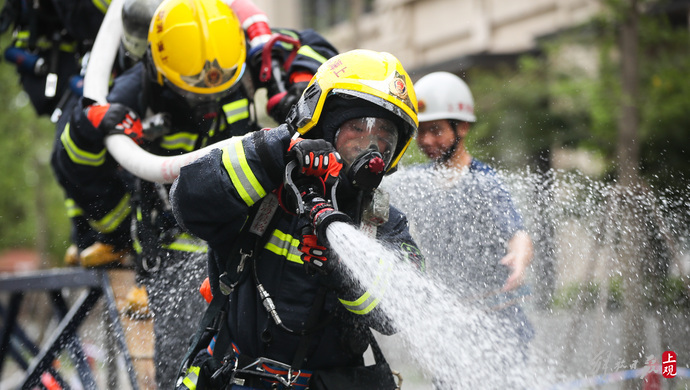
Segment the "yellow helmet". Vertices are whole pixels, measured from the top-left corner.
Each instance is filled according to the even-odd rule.
[[[314,128],[318,123],[327,100],[333,96],[363,99],[383,108],[401,119],[404,127],[400,132],[394,154],[385,171],[390,172],[395,166],[415,135],[418,125],[416,96],[409,76],[398,59],[389,53],[358,49],[337,55],[322,64],[288,117],[287,121],[299,134],[305,134]]]
[[[231,9],[222,0],[165,0],[158,7],[149,26],[148,40],[151,65],[149,69],[158,83],[167,86],[187,99],[212,100],[228,95],[241,78],[245,69],[246,50],[244,33],[237,17]]]

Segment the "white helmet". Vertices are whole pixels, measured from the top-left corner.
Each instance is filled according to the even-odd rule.
[[[419,112],[418,116],[419,122],[425,122],[443,119],[453,119],[468,122],[476,122],[476,118],[474,114],[474,100],[470,90],[466,83],[456,75],[446,72],[434,72],[423,77],[414,84],[414,89],[417,95]]]

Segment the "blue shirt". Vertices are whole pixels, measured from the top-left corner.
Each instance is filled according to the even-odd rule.
[[[517,211],[509,194],[492,168],[476,159],[472,159],[469,169],[461,170],[445,168],[430,164],[403,169],[386,179],[382,186],[391,195],[391,204],[402,210],[408,217],[411,226],[410,230],[427,261],[427,267],[429,274],[454,287],[462,296],[469,297],[485,296],[501,289],[510,273],[510,269],[499,262],[507,254],[507,243],[517,231],[524,229],[522,218]]]

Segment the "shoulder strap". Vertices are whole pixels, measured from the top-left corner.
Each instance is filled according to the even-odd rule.
[[[197,331],[191,340],[190,346],[187,351],[183,359],[178,373],[178,377],[184,377],[195,356],[199,353],[199,351],[210,343],[212,338],[219,329],[224,316],[224,309],[228,303],[227,297],[223,295],[219,295],[214,297],[205,312],[199,324]]]
[[[253,214],[250,225],[243,237],[240,237],[241,241],[240,249],[241,261],[237,271],[243,273],[243,268],[248,265],[242,262],[251,261],[257,256],[261,249],[268,239],[266,232],[271,232],[271,228],[274,224],[277,207],[277,197],[273,194],[269,194],[262,202],[257,211]],[[214,355],[223,358],[230,352],[230,344],[232,343],[226,319],[224,316],[220,321],[220,326],[214,349]],[[244,279],[240,277],[235,285],[239,284]],[[226,273],[233,270],[226,268]]]
[[[250,227],[243,228],[235,242],[236,242],[231,258],[224,260],[224,264],[219,264],[219,268],[222,272],[219,278],[220,289],[224,295],[229,295],[234,289],[244,278],[247,262],[255,256],[260,249],[263,242],[262,238],[269,229],[278,208],[278,202],[277,197],[274,193],[270,193],[262,200],[260,204],[252,209],[245,225]]]

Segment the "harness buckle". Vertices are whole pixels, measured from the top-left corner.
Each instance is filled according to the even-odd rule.
[[[227,357],[223,359],[221,367],[212,374],[211,380],[216,382],[219,377],[227,378],[231,378],[231,382],[235,382],[234,372],[236,372],[238,365],[238,359],[233,356],[231,360]],[[234,383],[242,386],[244,383]]]
[[[233,291],[237,283],[231,283],[227,282],[228,278],[228,276],[227,272],[225,272],[220,275],[219,280],[219,287],[223,295],[230,295]]]
[[[287,379],[291,385],[295,384],[301,375],[302,374],[301,370],[297,370],[296,376],[295,374],[293,377],[292,373],[293,374],[292,368],[291,368],[288,370]]]
[[[301,374],[301,369],[295,376],[292,369],[288,364],[262,357],[260,357],[253,361],[253,362],[242,368],[235,368],[232,382],[238,385],[237,380],[239,380],[243,383],[245,383],[248,377],[256,377],[254,378],[278,382],[287,389],[293,389],[293,386],[299,378]],[[269,372],[262,366],[269,365],[285,370],[288,373],[284,374],[273,373]],[[241,377],[245,375],[245,379]],[[240,377],[237,376],[239,373]]]

